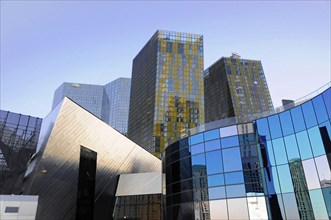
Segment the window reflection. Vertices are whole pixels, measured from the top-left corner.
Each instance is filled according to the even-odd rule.
[[[209,199],[221,199],[226,197],[225,194],[225,187],[214,187],[212,188],[208,188]]]
[[[290,110],[293,121],[294,128],[295,132],[299,132],[305,129],[305,125],[303,115],[301,109],[301,107],[299,106],[297,107],[296,107]]]
[[[199,134],[194,135],[190,137],[189,136],[190,145],[191,145],[203,142],[203,133],[199,133]]]
[[[190,151],[192,155],[199,154],[199,153],[203,153],[204,151],[204,145],[203,143],[199,143],[201,144],[194,145],[190,147]]]
[[[261,119],[257,120],[258,134],[261,136],[263,136],[267,139],[265,140],[270,140],[270,136],[268,122],[266,118]]]
[[[296,139],[294,135],[289,135],[291,136],[284,137],[285,146],[288,158],[289,161],[293,159],[300,159],[299,151],[298,148]]]
[[[221,140],[221,144],[222,148],[227,148],[237,146],[239,146],[239,143],[238,136],[232,136],[234,137],[222,138]]]
[[[327,109],[329,117],[330,119],[331,117],[331,89],[329,89],[322,93],[324,99],[325,105]]]
[[[286,193],[288,194],[283,194],[283,201],[286,214],[286,218],[289,219],[300,219],[299,213],[298,211],[298,207],[294,193]]]
[[[315,158],[315,161],[317,169],[320,182],[322,188],[325,187],[331,187],[331,177],[330,166],[328,163],[327,158],[325,155],[320,157]]]
[[[286,163],[286,165],[277,166],[278,174],[279,176],[279,180],[282,192],[283,193],[293,192],[294,191],[293,188],[289,167]]]
[[[216,140],[205,142],[205,150],[208,151],[220,149],[220,141],[221,140],[217,139]]]
[[[317,190],[313,190],[309,191],[310,196],[312,204],[315,217],[315,219],[328,219],[328,215],[324,201],[323,196],[321,189],[315,189]]]
[[[283,140],[283,138],[280,138],[272,141],[276,161],[277,166],[278,165],[287,163],[287,160],[285,148]]]
[[[225,176],[225,183],[228,185],[235,184],[239,184],[244,183],[243,172],[233,172],[231,173],[226,173]]]
[[[318,126],[316,126],[308,130],[308,133],[312,148],[313,153],[316,158],[316,156],[320,156],[324,154],[325,154],[324,148],[321,136],[320,131]]]
[[[315,114],[312,103],[313,102],[309,101],[301,105],[305,120],[307,128],[309,128],[315,126],[317,123]]]
[[[222,174],[217,174],[219,175],[214,175],[208,176],[208,187],[219,186],[224,185],[224,175]]]
[[[308,188],[309,190],[313,189],[320,188],[319,180],[315,166],[314,159],[308,159],[310,160],[302,161],[302,163],[307,183]]]
[[[248,197],[247,200],[249,215],[250,219],[268,219],[268,215],[266,205],[265,198],[263,197]]]
[[[215,219],[228,219],[228,215],[227,210],[226,200],[214,200],[209,202],[210,204],[210,217],[212,220]]]
[[[245,190],[245,186],[242,184],[240,185],[226,185],[226,194],[228,198],[237,197],[244,197],[246,194]]]
[[[220,150],[216,151],[214,151],[212,152],[206,153],[207,165],[207,171],[208,175],[218,173],[223,172],[222,155]]]
[[[240,220],[247,219],[249,218],[248,214],[247,203],[246,198],[242,198],[238,199],[229,199],[227,200],[228,206],[229,219],[236,219]],[[241,211],[238,211],[239,210]]]
[[[326,122],[324,121],[328,120],[328,118],[327,111],[325,107],[324,102],[322,95],[320,95],[316,97],[312,100],[314,108],[314,109],[316,113],[318,123]]]
[[[294,132],[294,127],[293,129],[292,119],[289,111],[286,111],[280,114],[279,115],[282,129],[284,137],[285,136],[295,133]]]
[[[225,172],[229,172],[233,171],[242,170],[242,166],[241,159],[240,151],[239,147],[235,147],[235,148],[226,149],[222,151],[223,155],[224,166],[224,170]]]
[[[220,137],[219,134],[219,129],[215,129],[217,130],[213,130],[205,132],[204,133],[204,137],[205,141],[216,139]]]
[[[268,117],[268,120],[270,129],[271,137],[274,139],[278,138],[282,136],[282,132],[279,120],[278,114]]]
[[[312,158],[312,152],[310,146],[310,144],[307,133],[306,131],[303,131],[296,134],[298,145],[299,150],[302,160],[309,159],[307,158]]]

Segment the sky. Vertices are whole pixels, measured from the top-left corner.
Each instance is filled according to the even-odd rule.
[[[158,29],[198,34],[204,35],[204,65],[205,69],[223,56],[228,57],[233,52],[239,53],[242,58],[261,60],[273,102],[275,107],[281,105],[281,99],[289,99],[296,100],[312,92],[331,81],[330,62],[330,21],[331,1],[124,1],[29,1],[1,0],[1,18],[0,109],[44,118],[51,110],[54,91],[64,82],[72,82],[104,85],[120,77],[131,77],[133,59],[151,37]]]

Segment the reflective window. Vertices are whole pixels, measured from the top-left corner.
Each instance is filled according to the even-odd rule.
[[[274,139],[281,137],[282,137],[282,132],[278,116],[278,114],[268,117],[269,126],[270,128],[271,138]]]
[[[208,176],[208,187],[210,187],[224,185],[224,175],[222,174],[217,174],[219,175],[214,175]]]
[[[282,193],[286,193],[295,191],[293,189],[292,180],[289,168],[289,167],[286,163],[286,165],[277,166],[278,174],[279,177],[279,181]]]
[[[323,156],[322,156],[315,158],[315,161],[318,173],[321,186],[322,187],[330,187],[331,185],[331,176],[330,167],[328,163],[327,157],[325,155]]]
[[[220,141],[221,140],[217,139],[216,140],[205,142],[205,150],[208,151],[220,149]]]
[[[194,135],[190,137],[189,136],[190,145],[191,145],[203,142],[203,133],[199,133],[199,134]]]
[[[228,198],[239,197],[244,197],[246,194],[245,189],[245,185],[243,184],[239,185],[226,185],[226,194]]]
[[[204,152],[204,143],[199,143],[201,144],[194,145],[190,147],[190,151],[192,155],[197,154]]]
[[[327,119],[328,121],[328,116],[327,111],[325,107],[324,102],[322,95],[320,95],[316,97],[312,100],[314,108],[314,109],[316,113],[318,123],[321,123],[326,121]]]
[[[249,197],[248,196],[247,201],[249,212],[250,219],[254,220],[257,219],[268,219],[268,215],[266,205],[265,198],[263,197]]]
[[[229,126],[231,127],[220,128],[220,134],[221,138],[231,136],[239,134],[237,132],[237,127],[235,126]]]
[[[283,140],[283,138],[278,138],[280,139],[272,140],[272,141],[274,152],[277,166],[278,165],[287,163],[287,160],[285,148]]]
[[[307,128],[310,128],[316,125],[317,125],[317,123],[315,114],[312,103],[313,102],[309,101],[301,105],[305,120]]]
[[[220,149],[219,151],[215,151],[207,153],[206,152],[207,166],[207,174],[213,174],[223,172],[222,159],[222,155]]]
[[[294,133],[294,127],[293,129],[292,119],[289,111],[285,111],[285,112],[279,114],[279,116],[280,120],[283,133],[284,136],[286,136]]]
[[[315,127],[308,129],[308,133],[310,141],[312,148],[313,154],[315,157],[318,156],[325,154],[325,152],[323,142],[321,136],[320,131],[318,126],[315,126]]]
[[[299,132],[305,129],[305,125],[303,115],[301,109],[301,107],[299,106],[297,107],[296,107],[290,110],[294,127],[295,132]]]
[[[273,150],[273,147],[271,141],[267,141],[266,146],[265,146],[267,150],[268,157],[270,164],[270,165],[274,166],[276,165],[275,158]]]
[[[323,91],[323,96],[325,104],[326,107],[328,112],[329,118],[331,118],[331,90],[329,87],[329,89],[324,92]]]
[[[330,121],[327,121],[319,125],[321,134],[323,140],[328,142],[329,140],[330,142],[331,136],[331,128]]]
[[[225,187],[215,187],[211,188],[208,188],[208,191],[209,199],[217,199],[226,198],[225,193]]]
[[[215,129],[217,130],[213,130],[204,132],[204,137],[205,141],[211,140],[219,138],[219,129]]]
[[[286,150],[288,158],[289,161],[293,159],[297,159],[300,158],[299,152],[295,135],[289,135],[291,136],[284,137],[285,147],[286,145]]]
[[[319,178],[318,177],[314,162],[314,159],[310,159],[308,160],[302,161],[302,163],[308,188],[309,190],[311,189],[315,189],[320,188]]]
[[[221,140],[221,144],[222,148],[226,148],[230,147],[239,146],[239,143],[238,136],[231,136],[233,137],[223,138]]]
[[[299,213],[298,211],[298,207],[294,193],[286,193],[288,194],[283,194],[283,201],[286,214],[286,218],[289,219],[300,219]]]
[[[242,170],[242,166],[241,159],[240,151],[239,147],[235,147],[237,148],[232,148],[223,150],[222,155],[223,153],[224,168],[224,172],[229,172],[233,171]]]
[[[301,157],[304,161],[304,159],[312,158],[312,152],[310,146],[310,144],[307,133],[306,131],[303,131],[296,134],[298,145],[299,150]]]
[[[328,219],[329,216],[328,215],[324,201],[322,191],[319,189],[315,190],[309,191],[309,193],[312,204],[315,217],[315,219]]]
[[[192,166],[199,165],[205,165],[205,155],[203,154],[198,155],[192,156]],[[193,170],[193,167],[192,168]]]
[[[261,119],[257,120],[258,134],[261,136],[265,136],[267,140],[270,140],[270,136],[268,122],[266,118]]]
[[[277,194],[281,193],[279,182],[278,174],[277,171],[276,167],[271,167],[271,174],[270,174],[272,177],[269,184],[268,185],[269,193],[275,194],[276,192]]]
[[[229,199],[227,200],[228,206],[229,219],[239,219],[237,220],[249,219],[248,212],[247,203],[246,198],[240,198],[238,199]],[[239,210],[241,211],[238,211]]]
[[[228,219],[228,215],[227,210],[226,200],[214,200],[209,202],[210,206],[210,215],[211,219]]]
[[[233,172],[231,173],[225,173],[225,181],[226,185],[237,184],[245,183],[244,182],[243,172]]]
[[[324,188],[323,187],[322,192],[324,196],[324,199],[326,206],[329,216],[329,219],[331,219],[331,204],[330,199],[331,191],[331,187],[326,187],[328,188]]]

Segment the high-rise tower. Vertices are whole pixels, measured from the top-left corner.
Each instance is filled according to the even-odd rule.
[[[128,137],[150,152],[157,156],[164,151],[165,144],[170,141],[176,140],[187,133],[189,128],[195,127],[199,124],[204,123],[204,102],[203,79],[203,36],[201,35],[183,33],[158,30],[147,43],[133,60],[128,132]]]
[[[238,120],[243,122],[249,120],[248,116],[257,113],[270,110],[273,106],[262,66],[261,61],[242,59],[236,54],[232,54],[232,57],[223,57],[217,61],[207,69],[204,72],[205,109],[206,109],[205,121],[208,122],[236,116]]]

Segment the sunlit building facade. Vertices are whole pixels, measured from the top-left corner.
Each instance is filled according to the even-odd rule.
[[[330,86],[320,94],[300,104],[293,104],[292,108],[244,123],[215,127],[208,130],[191,129],[191,135],[168,146],[165,151],[163,168],[166,175],[166,203],[165,207],[166,219],[254,219],[317,219],[331,219],[331,184],[331,150],[331,90]],[[202,218],[204,210],[199,208],[203,203],[209,213]],[[201,175],[197,176],[196,167],[199,167]],[[206,192],[201,196],[196,196],[196,192]]]
[[[164,151],[164,147],[167,142],[179,139],[183,136],[187,134],[188,129],[196,126],[204,122],[203,67],[203,36],[201,35],[183,33],[158,30],[133,60],[131,92],[130,99],[130,106],[128,132],[128,137],[153,154],[160,157],[160,153]]]
[[[253,60],[241,59],[239,55],[235,54],[230,57],[223,57],[217,61],[204,71],[205,111],[205,123],[226,118],[236,117],[243,122],[251,120],[248,116],[257,113],[267,111],[273,108],[272,102],[262,66],[261,61]]]

